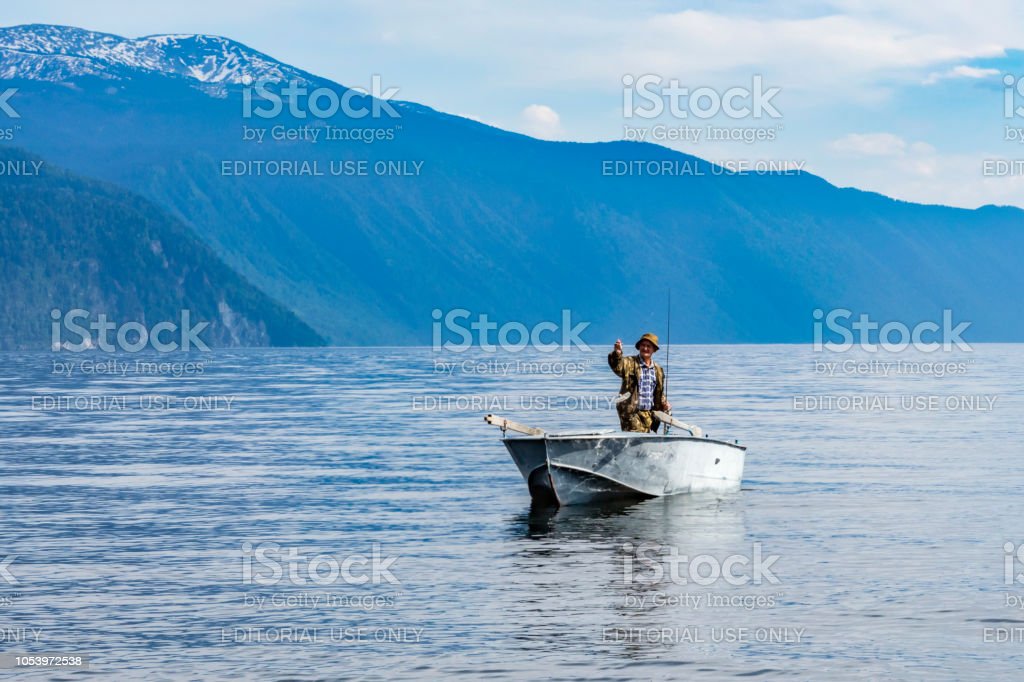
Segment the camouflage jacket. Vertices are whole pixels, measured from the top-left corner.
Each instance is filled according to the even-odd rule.
[[[620,393],[630,393],[629,398],[618,404],[617,409],[620,416],[634,413],[638,411],[640,373],[643,362],[639,355],[629,356],[622,354],[617,354],[613,351],[608,357],[609,367],[622,379]],[[656,381],[653,396],[653,410],[663,409],[665,377],[663,368],[654,361]]]

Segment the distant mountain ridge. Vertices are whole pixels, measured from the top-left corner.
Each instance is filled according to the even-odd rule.
[[[310,81],[310,75],[239,43],[222,37],[198,34],[156,35],[133,39],[71,27],[36,24],[0,28],[0,78],[18,78],[54,82],[63,82],[76,77],[91,76],[108,79],[128,78],[139,73],[174,76],[204,84],[239,84],[260,79]]]
[[[431,343],[432,310],[466,309],[501,322],[558,320],[564,308],[591,324],[585,340],[605,340],[663,326],[667,290],[673,290],[675,342],[809,342],[814,309],[844,308],[908,324],[937,319],[950,307],[958,319],[973,321],[970,340],[1024,340],[1024,312],[1006,305],[1007,293],[1024,291],[1024,276],[1016,258],[1024,249],[1024,211],[1007,206],[970,210],[913,204],[834,185],[805,172],[787,176],[726,173],[703,160],[655,145],[627,142],[582,144],[541,141],[407,103],[399,103],[400,118],[294,117],[286,110],[269,120],[243,116],[244,68],[234,69],[219,58],[204,62],[205,46],[237,43],[218,38],[138,39],[160,54],[143,64],[109,57],[121,42],[61,28],[62,43],[51,45],[47,26],[0,30],[0,71],[18,91],[12,103],[22,115],[15,143],[79,173],[129,187],[181,219],[228,264],[271,297],[285,303],[322,336],[336,344]],[[301,162],[325,171],[334,164],[365,164],[367,175],[265,176],[223,170],[267,160]],[[342,142],[245,139],[245,130],[271,127],[381,133],[371,144],[354,135]],[[608,160],[682,162],[695,172],[682,176],[607,175],[602,170]],[[419,163],[416,175],[374,174],[376,163]],[[89,72],[73,73],[62,66],[65,52],[92,65]],[[266,73],[305,73],[252,51],[269,61]],[[224,80],[213,84],[193,75],[195,68]],[[7,53],[28,54],[32,60],[7,63]],[[257,62],[242,45],[238,64]],[[306,75],[342,94],[346,87]]]
[[[179,321],[185,309],[194,323],[209,322],[198,338],[210,347],[323,345],[325,341],[291,313],[233,272],[186,226],[146,200],[118,187],[74,176],[19,150],[0,147],[0,165],[29,169],[24,175],[5,175],[0,182],[0,324],[0,349],[52,350],[51,311],[87,310],[91,320],[104,313],[110,321],[154,324],[165,321]]]

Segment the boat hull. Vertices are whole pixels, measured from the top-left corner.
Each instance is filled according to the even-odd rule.
[[[562,505],[585,504],[632,497],[642,498],[698,492],[739,490],[745,459],[745,447],[712,439],[670,435],[625,433],[606,434],[575,434],[536,436],[504,439],[505,445],[528,485],[532,497],[538,501]]]

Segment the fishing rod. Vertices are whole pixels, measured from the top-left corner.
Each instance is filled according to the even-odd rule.
[[[667,324],[665,363],[664,374],[663,401],[668,402],[668,376],[669,360],[671,344],[671,287],[668,291],[667,312]],[[664,434],[668,436],[670,428],[668,422],[665,422]]]

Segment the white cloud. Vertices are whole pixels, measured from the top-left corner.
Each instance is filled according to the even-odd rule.
[[[849,134],[830,143],[829,148],[839,154],[832,159],[823,158],[812,171],[840,186],[850,186],[913,202],[975,208],[985,204],[1022,205],[1020,197],[1024,195],[1024,169],[1021,162],[1005,161],[1001,167],[992,163],[993,159],[1008,159],[1006,152],[994,153],[980,150],[972,153],[945,153],[924,142],[912,142],[891,133]]]
[[[609,2],[550,4],[526,0],[513,6],[490,7],[484,12],[477,3],[453,0],[453,9],[442,16],[409,2],[404,12],[387,11],[384,20],[402,35],[404,48],[422,58],[471,60],[475,64],[486,54],[487,73],[505,86],[616,89],[623,74],[653,73],[687,80],[693,85],[732,85],[737,78],[759,72],[791,90],[827,90],[833,100],[869,98],[879,92],[879,81],[918,83],[929,73],[977,58],[1003,56],[1007,47],[1022,44],[1019,32],[1009,28],[1024,23],[1024,10],[997,1],[961,8],[951,4],[934,13],[891,8],[888,3],[859,0],[838,8],[836,1],[804,13],[790,2],[772,2],[738,11],[727,7],[648,13]],[[515,42],[504,40],[510,33],[522,37]],[[363,12],[376,13],[370,6],[361,5]],[[571,35],[562,29],[572,25]]]
[[[561,123],[559,114],[549,106],[541,104],[531,104],[522,110],[520,114],[522,132],[537,138],[550,140],[560,138],[564,133]]]
[[[928,204],[939,204],[968,208],[976,208],[984,204],[1021,205],[1020,197],[1024,195],[1024,176],[1018,167],[1016,174],[986,175],[986,162],[999,155],[976,154],[950,154],[908,155],[901,157],[876,157],[868,164],[845,164],[822,174],[830,181],[841,186],[851,186],[903,200]]]
[[[885,166],[903,181],[916,178],[933,178],[937,173],[940,161],[937,151],[932,145],[922,142],[909,142],[897,135],[889,133],[871,133],[867,134],[849,134],[829,143],[829,149],[845,157],[857,157],[871,160],[865,167],[877,172]],[[886,190],[876,190],[894,197],[893,188]],[[856,169],[858,165],[855,163],[849,165]]]
[[[805,18],[758,18],[689,10],[672,14],[655,16],[632,28],[630,39],[636,57],[646,62],[659,62],[667,69],[692,71],[694,63],[713,63],[718,70],[755,68],[775,73],[776,77],[798,83],[814,84],[822,80],[838,85],[843,75],[872,78],[900,69],[912,69],[953,60],[1004,54],[1002,44],[976,37],[920,32],[865,14],[860,16],[835,14]],[[838,87],[832,95],[842,95]]]
[[[959,78],[977,79],[981,79],[1000,75],[1000,70],[992,68],[979,68],[966,65],[958,65],[944,72],[933,72],[922,82],[926,85],[931,85],[943,80]]]
[[[906,153],[908,145],[904,139],[891,133],[878,133],[858,134],[852,133],[832,141],[829,145],[831,149],[842,154],[861,156],[901,156]]]

